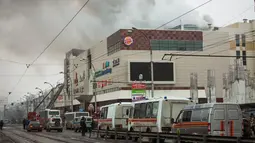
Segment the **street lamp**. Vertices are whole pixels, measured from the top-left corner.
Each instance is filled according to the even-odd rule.
[[[141,31],[134,27],[131,28],[136,31],[137,31],[143,35],[146,39],[148,41],[150,52],[150,56],[151,70],[151,93],[152,99],[154,96],[154,72],[153,61],[152,52],[152,48],[150,43],[150,39],[147,37],[145,33]]]
[[[41,94],[44,99],[44,95],[43,90],[38,87],[34,88],[40,91],[39,93],[41,93]],[[45,109],[45,101],[43,101],[43,109]],[[39,94],[39,103],[40,101],[41,97],[40,99],[41,96]],[[43,99],[42,98],[42,100],[43,100]]]
[[[49,84],[52,88],[53,90],[54,86],[50,83],[48,82],[44,82],[44,84]]]

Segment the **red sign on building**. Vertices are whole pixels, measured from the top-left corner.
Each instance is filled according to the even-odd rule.
[[[132,85],[132,89],[146,89],[146,85],[142,83],[133,83]]]

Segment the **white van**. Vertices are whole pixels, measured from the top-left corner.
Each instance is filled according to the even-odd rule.
[[[190,100],[186,98],[168,97],[169,98],[165,97],[164,98],[154,99],[145,100],[136,102],[133,103],[133,107],[132,116],[129,120],[129,131],[133,131],[152,132],[168,132],[168,134],[171,130],[172,121],[176,119],[179,113],[184,107],[190,103]]]
[[[124,102],[120,103],[116,103],[100,107],[100,118],[98,121],[98,128],[101,130],[115,130],[115,129],[119,131],[128,130],[128,120],[131,108],[132,108],[132,103],[130,102]]]
[[[177,118],[172,127],[172,132],[174,133],[189,134],[206,134],[210,135],[227,136],[232,136],[241,137],[243,132],[242,117],[242,112],[239,105],[238,104],[224,103],[204,103],[206,104],[189,105],[184,108],[180,113]]]

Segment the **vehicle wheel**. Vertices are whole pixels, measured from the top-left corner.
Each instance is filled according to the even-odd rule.
[[[62,132],[64,130],[60,129],[62,130],[58,130],[58,132]]]
[[[74,132],[77,132],[77,129],[75,129]]]
[[[42,132],[42,130],[38,130],[38,132]]]
[[[29,130],[27,130],[27,132],[32,132]]]

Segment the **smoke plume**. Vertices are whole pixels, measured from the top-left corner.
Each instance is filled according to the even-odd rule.
[[[87,49],[116,31],[121,28],[129,28],[133,26],[139,28],[154,28],[193,8],[179,0],[90,0],[89,2],[82,11],[76,18],[51,46],[40,58],[36,63],[62,63],[66,52],[73,48]],[[0,0],[0,57],[28,63],[35,59],[72,17],[87,0]],[[183,23],[202,24],[206,24],[209,16],[200,17],[198,12],[195,11],[182,18]],[[44,73],[54,69],[35,67],[34,71]],[[171,27],[181,23],[178,20],[166,26]],[[63,70],[63,67],[56,67],[53,72],[58,72]],[[16,70],[20,73],[24,70],[17,67]],[[5,64],[5,69],[9,66]],[[34,83],[30,83],[32,87]],[[12,67],[11,70],[16,69]],[[9,85],[15,85],[14,83]]]

